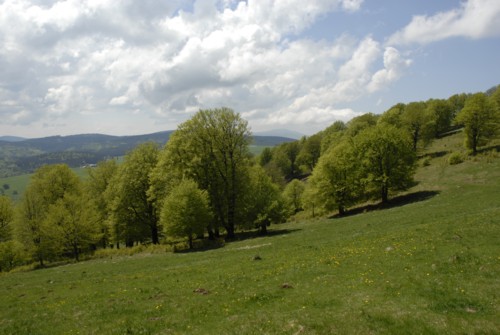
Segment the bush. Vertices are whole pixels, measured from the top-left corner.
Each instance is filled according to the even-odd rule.
[[[9,241],[5,242],[0,242],[0,272],[4,271],[9,271],[18,266],[22,265],[26,260],[26,256],[23,249],[21,243],[14,241]]]
[[[458,152],[455,152],[451,154],[450,155],[448,158],[448,161],[449,165],[454,165],[462,163],[464,161],[464,157],[462,153]]]
[[[430,165],[431,161],[431,157],[426,157],[422,159],[421,164],[422,167],[426,167]]]

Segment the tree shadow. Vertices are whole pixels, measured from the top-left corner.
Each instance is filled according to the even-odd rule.
[[[441,151],[429,153],[426,153],[418,156],[419,159],[424,158],[428,158],[426,157],[433,158],[437,158],[442,157],[450,153],[450,151],[448,151],[444,150],[446,151]]]
[[[270,237],[285,235],[296,232],[302,229],[272,229],[268,230],[266,234],[262,234],[259,230],[255,230],[238,232],[234,238],[230,239],[226,237],[222,236],[216,240],[212,240],[206,239],[193,241],[194,245],[194,249],[189,249],[188,247],[181,249],[177,249],[173,252],[180,254],[203,252],[223,248],[225,244],[234,242]]]
[[[384,203],[370,204],[354,208],[348,211],[342,215],[338,214],[328,217],[331,219],[342,218],[368,212],[393,208],[404,206],[409,204],[423,201],[428,200],[432,198],[440,193],[439,191],[419,191],[417,192],[411,193],[395,197],[390,199],[389,203]]]
[[[492,145],[490,146],[486,146],[479,149],[477,149],[477,153],[479,154],[487,152],[492,151],[500,152],[500,145]]]

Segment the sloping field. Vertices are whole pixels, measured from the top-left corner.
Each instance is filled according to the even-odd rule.
[[[340,218],[311,220],[274,226],[269,237],[249,237],[210,251],[183,253],[150,254],[95,260],[35,271],[4,274],[0,278],[0,333],[5,334],[446,334],[500,334],[500,159],[490,154],[452,166],[446,163],[448,147],[432,147],[429,166],[420,169],[416,178],[421,182],[406,195],[396,200],[391,208],[369,211],[357,210],[358,214]]]

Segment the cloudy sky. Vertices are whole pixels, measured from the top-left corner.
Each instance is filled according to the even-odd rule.
[[[254,131],[285,128],[310,135],[337,120],[346,121],[357,115],[368,112],[382,113],[395,103],[448,97],[456,93],[484,91],[500,82],[500,0],[445,0],[433,1],[395,0],[250,0],[246,1],[220,0],[183,1],[179,0],[0,0],[0,134],[33,137],[87,133],[101,133],[117,135],[147,133],[173,129],[200,109],[227,106],[242,114]]]

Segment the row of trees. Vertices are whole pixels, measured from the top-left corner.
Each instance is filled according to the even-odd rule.
[[[131,246],[146,243],[157,244],[170,238],[186,237],[191,248],[194,238],[206,236],[215,239],[225,233],[226,238],[234,238],[238,229],[257,229],[264,234],[270,224],[282,222],[289,216],[306,209],[312,213],[338,210],[341,215],[350,207],[362,201],[375,198],[387,203],[391,193],[406,189],[412,185],[418,151],[435,137],[461,126],[465,128],[466,144],[473,153],[496,133],[499,122],[500,88],[490,94],[456,95],[449,99],[396,105],[380,116],[369,113],[355,118],[346,124],[339,121],[318,134],[272,148],[267,148],[254,160],[248,149],[251,136],[247,122],[230,109],[202,110],[178,127],[164,149],[151,142],[139,145],[119,163],[114,160],[103,161],[89,171],[89,177],[83,182],[67,165],[51,165],[42,167],[34,174],[21,202],[15,206],[7,197],[0,197],[0,270],[10,268],[23,259],[31,259],[41,263],[67,256],[78,260],[81,254],[100,248]]]

